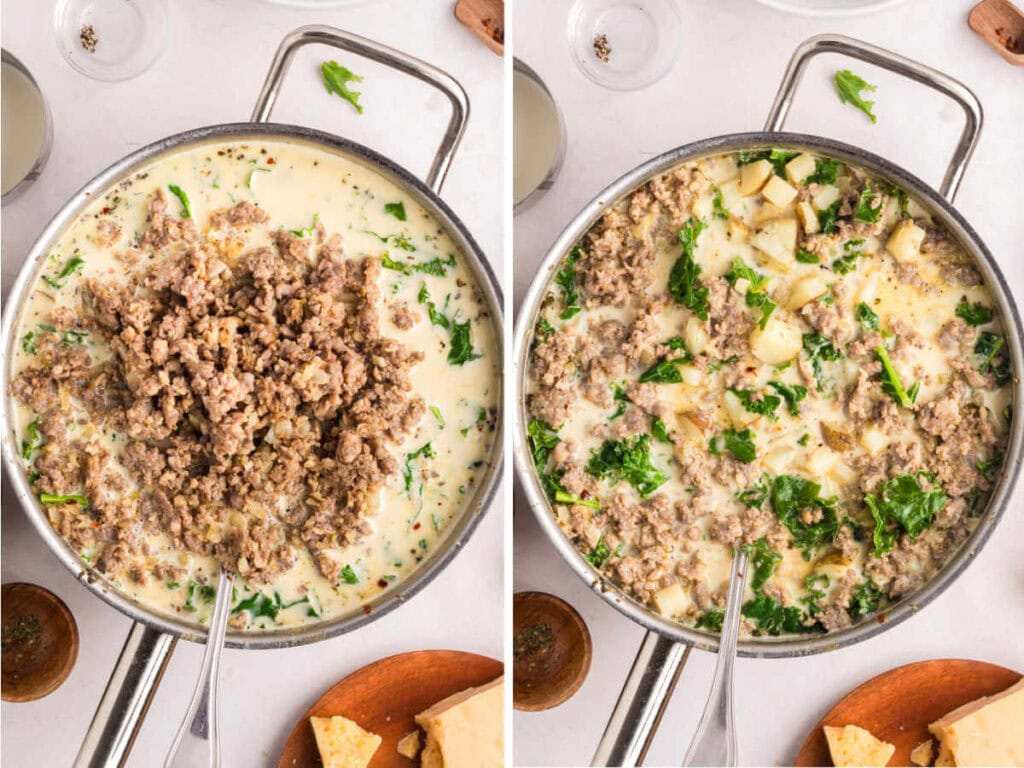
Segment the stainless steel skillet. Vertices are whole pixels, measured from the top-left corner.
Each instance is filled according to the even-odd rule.
[[[90,202],[139,169],[170,153],[203,143],[285,139],[346,157],[391,180],[422,205],[453,239],[471,269],[496,328],[496,348],[489,353],[502,357],[502,297],[495,273],[465,225],[440,197],[441,187],[466,125],[469,111],[468,98],[459,83],[440,69],[376,42],[323,25],[298,28],[284,38],[269,69],[249,123],[224,124],[198,128],[157,141],[124,157],[83,186],[56,214],[33,245],[7,299],[0,335],[0,369],[4,392],[0,400],[0,423],[4,465],[17,497],[34,527],[60,562],[100,598],[135,621],[79,753],[75,766],[111,766],[123,764],[178,637],[204,643],[206,630],[152,610],[126,595],[101,573],[86,568],[77,555],[54,530],[29,485],[19,455],[8,395],[17,320],[50,248]],[[312,43],[324,44],[375,60],[439,89],[447,98],[453,111],[424,182],[379,153],[346,139],[306,127],[268,122],[290,62],[299,48]],[[502,428],[500,419],[481,479],[464,512],[432,555],[402,582],[353,614],[293,629],[256,633],[228,632],[226,643],[232,647],[247,649],[291,647],[316,642],[358,629],[400,606],[432,580],[466,543],[494,496],[501,470]]]
[[[630,597],[596,571],[559,528],[533,467],[527,440],[526,390],[530,341],[542,300],[564,256],[613,203],[657,175],[685,161],[737,150],[773,147],[812,150],[865,168],[907,190],[930,209],[936,217],[968,249],[995,296],[1007,325],[1007,339],[1016,373],[1024,361],[1021,322],[1016,303],[999,268],[982,240],[951,203],[981,132],[982,108],[972,91],[945,74],[875,46],[841,36],[825,35],[811,38],[798,47],[789,64],[763,131],[717,136],[672,149],[635,168],[604,189],[566,226],[549,250],[523,302],[517,320],[514,349],[516,398],[513,449],[518,478],[540,525],[562,558],[602,599],[648,630],[594,757],[594,765],[636,765],[641,761],[691,648],[716,651],[719,637],[667,620]],[[931,87],[956,101],[964,110],[966,125],[938,191],[895,163],[860,148],[826,138],[782,131],[793,97],[810,59],[822,53],[839,53],[874,64]],[[941,594],[979,553],[1005,509],[1021,468],[1024,428],[1015,418],[1003,470],[977,529],[939,574],[923,587],[869,620],[844,630],[823,635],[782,638],[750,638],[738,644],[740,655],[763,658],[804,656],[849,646],[892,628]],[[1014,398],[1018,403],[1024,393],[1018,374],[1014,382]]]

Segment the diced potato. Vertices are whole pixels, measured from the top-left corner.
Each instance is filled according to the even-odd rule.
[[[694,355],[698,355],[702,353],[706,346],[709,340],[708,333],[704,323],[694,316],[687,320],[684,331],[684,343],[687,351]]]
[[[634,225],[633,230],[634,236],[639,240],[645,240],[650,234],[657,217],[655,213],[652,212],[645,215],[638,223]]]
[[[843,460],[839,460],[830,468],[829,477],[836,482],[840,487],[848,484],[857,479],[858,473]]]
[[[693,366],[687,365],[679,367],[683,384],[693,387],[697,387],[705,384],[705,377],[701,370]]]
[[[802,228],[807,234],[814,234],[820,231],[820,222],[816,212],[811,204],[804,200],[796,205],[796,212]]]
[[[826,445],[834,451],[842,452],[846,452],[854,447],[854,440],[851,434],[840,427],[835,427],[823,422],[821,428],[822,436]]]
[[[931,213],[918,203],[914,198],[909,198],[907,205],[907,213],[909,217],[916,220],[921,219],[932,220]]]
[[[797,190],[785,181],[776,175],[773,175],[762,189],[762,193],[765,199],[772,203],[780,208],[785,208],[790,205],[797,195]]]
[[[874,302],[877,296],[880,277],[878,271],[873,271],[864,280],[858,292],[857,298],[858,302],[871,306]]]
[[[674,618],[682,616],[688,611],[691,604],[691,600],[680,584],[676,583],[654,592],[653,600],[656,610],[663,615],[670,618]]]
[[[698,219],[708,220],[711,216],[713,205],[713,197],[711,192],[696,199],[692,204],[692,215]]]
[[[802,336],[800,328],[773,316],[768,322],[764,330],[755,327],[750,336],[750,343],[753,354],[762,361],[770,365],[779,365],[795,358],[802,348]]]
[[[806,468],[808,472],[812,477],[821,478],[825,477],[837,459],[835,455],[830,449],[823,447],[819,447],[811,452],[807,457]]]
[[[727,391],[725,395],[724,402],[725,410],[734,426],[738,428],[742,428],[750,425],[759,418],[758,414],[754,414],[745,408],[741,400],[732,391]]]
[[[762,463],[766,470],[775,475],[783,474],[788,470],[793,459],[796,453],[795,449],[791,447],[784,447],[773,450],[762,458]]]
[[[785,308],[791,310],[799,309],[808,303],[826,294],[830,287],[823,275],[813,274],[799,280],[793,285],[785,302]]]
[[[837,186],[827,185],[820,190],[812,199],[813,206],[819,210],[824,210],[830,207],[840,196],[840,191]]]
[[[732,216],[727,223],[727,229],[730,239],[734,242],[745,242],[751,231],[749,226],[739,218]]]
[[[774,260],[782,264],[790,264],[795,258],[798,229],[796,218],[786,218],[784,219],[775,219],[764,224],[758,228],[750,239],[752,245]]]
[[[860,443],[870,455],[876,455],[886,447],[889,441],[888,436],[879,428],[875,426],[868,426],[862,432],[860,436]]]
[[[925,230],[919,227],[910,220],[902,220],[893,230],[886,244],[886,250],[898,261],[904,262],[916,260],[920,254],[920,250],[925,234]]]
[[[790,182],[795,184],[801,182],[807,177],[814,173],[816,166],[815,158],[810,154],[804,153],[799,155],[787,163],[785,167],[786,175]]]
[[[741,169],[741,175],[738,190],[741,195],[746,196],[754,194],[760,190],[774,173],[774,166],[767,160],[759,160],[755,162],[745,165]]]
[[[724,206],[731,211],[737,206],[741,204],[743,195],[739,192],[740,179],[734,179],[720,185],[719,188]]]
[[[787,214],[785,210],[766,200],[754,213],[752,221],[755,225],[759,225],[763,223],[780,217]]]

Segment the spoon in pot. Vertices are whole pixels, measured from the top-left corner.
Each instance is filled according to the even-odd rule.
[[[219,676],[219,666],[230,610],[233,576],[222,568],[217,587],[216,599],[211,617],[201,669],[189,707],[170,749],[163,768],[220,768],[220,750],[217,722],[218,718],[217,691]]]
[[[725,615],[720,638],[716,668],[706,707],[683,762],[683,766],[736,766],[738,761],[737,741],[734,724],[733,701],[733,676],[743,593],[745,588],[748,559],[745,550],[741,547],[736,550],[731,575]]]

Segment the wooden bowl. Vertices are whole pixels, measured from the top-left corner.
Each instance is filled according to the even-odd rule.
[[[79,643],[77,626],[73,616],[63,601],[51,592],[39,586],[26,583],[11,583],[2,585],[2,687],[2,700],[13,702],[26,702],[44,697],[59,687],[68,677],[76,661]]]
[[[968,25],[1008,62],[1017,66],[1024,66],[1024,13],[1008,0],[983,0],[969,13]]]
[[[491,682],[503,673],[503,663],[497,660],[471,653],[443,650],[406,653],[386,658],[364,667],[339,681],[318,699],[295,726],[279,759],[278,768],[321,768],[321,762],[309,718],[340,715],[352,720],[365,729],[380,736],[382,741],[370,764],[370,768],[411,768],[419,764],[418,760],[411,760],[397,753],[397,744],[405,736],[418,728],[414,719],[416,715],[452,694]]]
[[[857,725],[895,746],[896,751],[888,764],[898,766],[910,766],[910,752],[919,744],[931,738],[928,725],[958,707],[984,696],[994,695],[1008,688],[1021,679],[1021,674],[1003,667],[979,661],[956,659],[940,659],[909,664],[886,672],[862,684],[837,703],[815,727],[796,757],[794,766],[830,766],[832,761],[822,729],[826,725],[840,726]]]
[[[589,671],[592,655],[592,644],[589,630],[579,613],[565,601],[553,595],[540,592],[521,592],[514,595],[513,614],[514,652],[513,681],[513,701],[515,709],[527,711],[540,711],[554,707],[568,700],[581,686]]]

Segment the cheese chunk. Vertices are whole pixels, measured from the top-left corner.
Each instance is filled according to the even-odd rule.
[[[913,749],[910,756],[910,760],[914,765],[921,766],[930,766],[932,761],[933,753],[933,743],[931,739],[920,744]]]
[[[503,676],[486,685],[468,689],[444,699],[415,717],[416,721],[426,732],[427,740],[421,756],[421,768],[503,768]]]
[[[341,716],[334,716],[329,718],[311,717],[310,721],[324,768],[367,768],[382,740],[380,736],[366,731],[353,721]]]
[[[420,750],[420,736],[418,731],[412,731],[404,736],[398,743],[396,749],[399,754],[410,759],[414,759]]]
[[[824,726],[824,731],[834,766],[841,768],[845,766],[886,766],[895,751],[895,746],[880,740],[864,729],[854,725],[848,725],[844,727]]]
[[[940,752],[936,763],[961,766],[1020,766],[1024,764],[1024,678],[1017,684],[997,695],[982,698],[960,707],[929,726],[930,731],[940,740]]]

